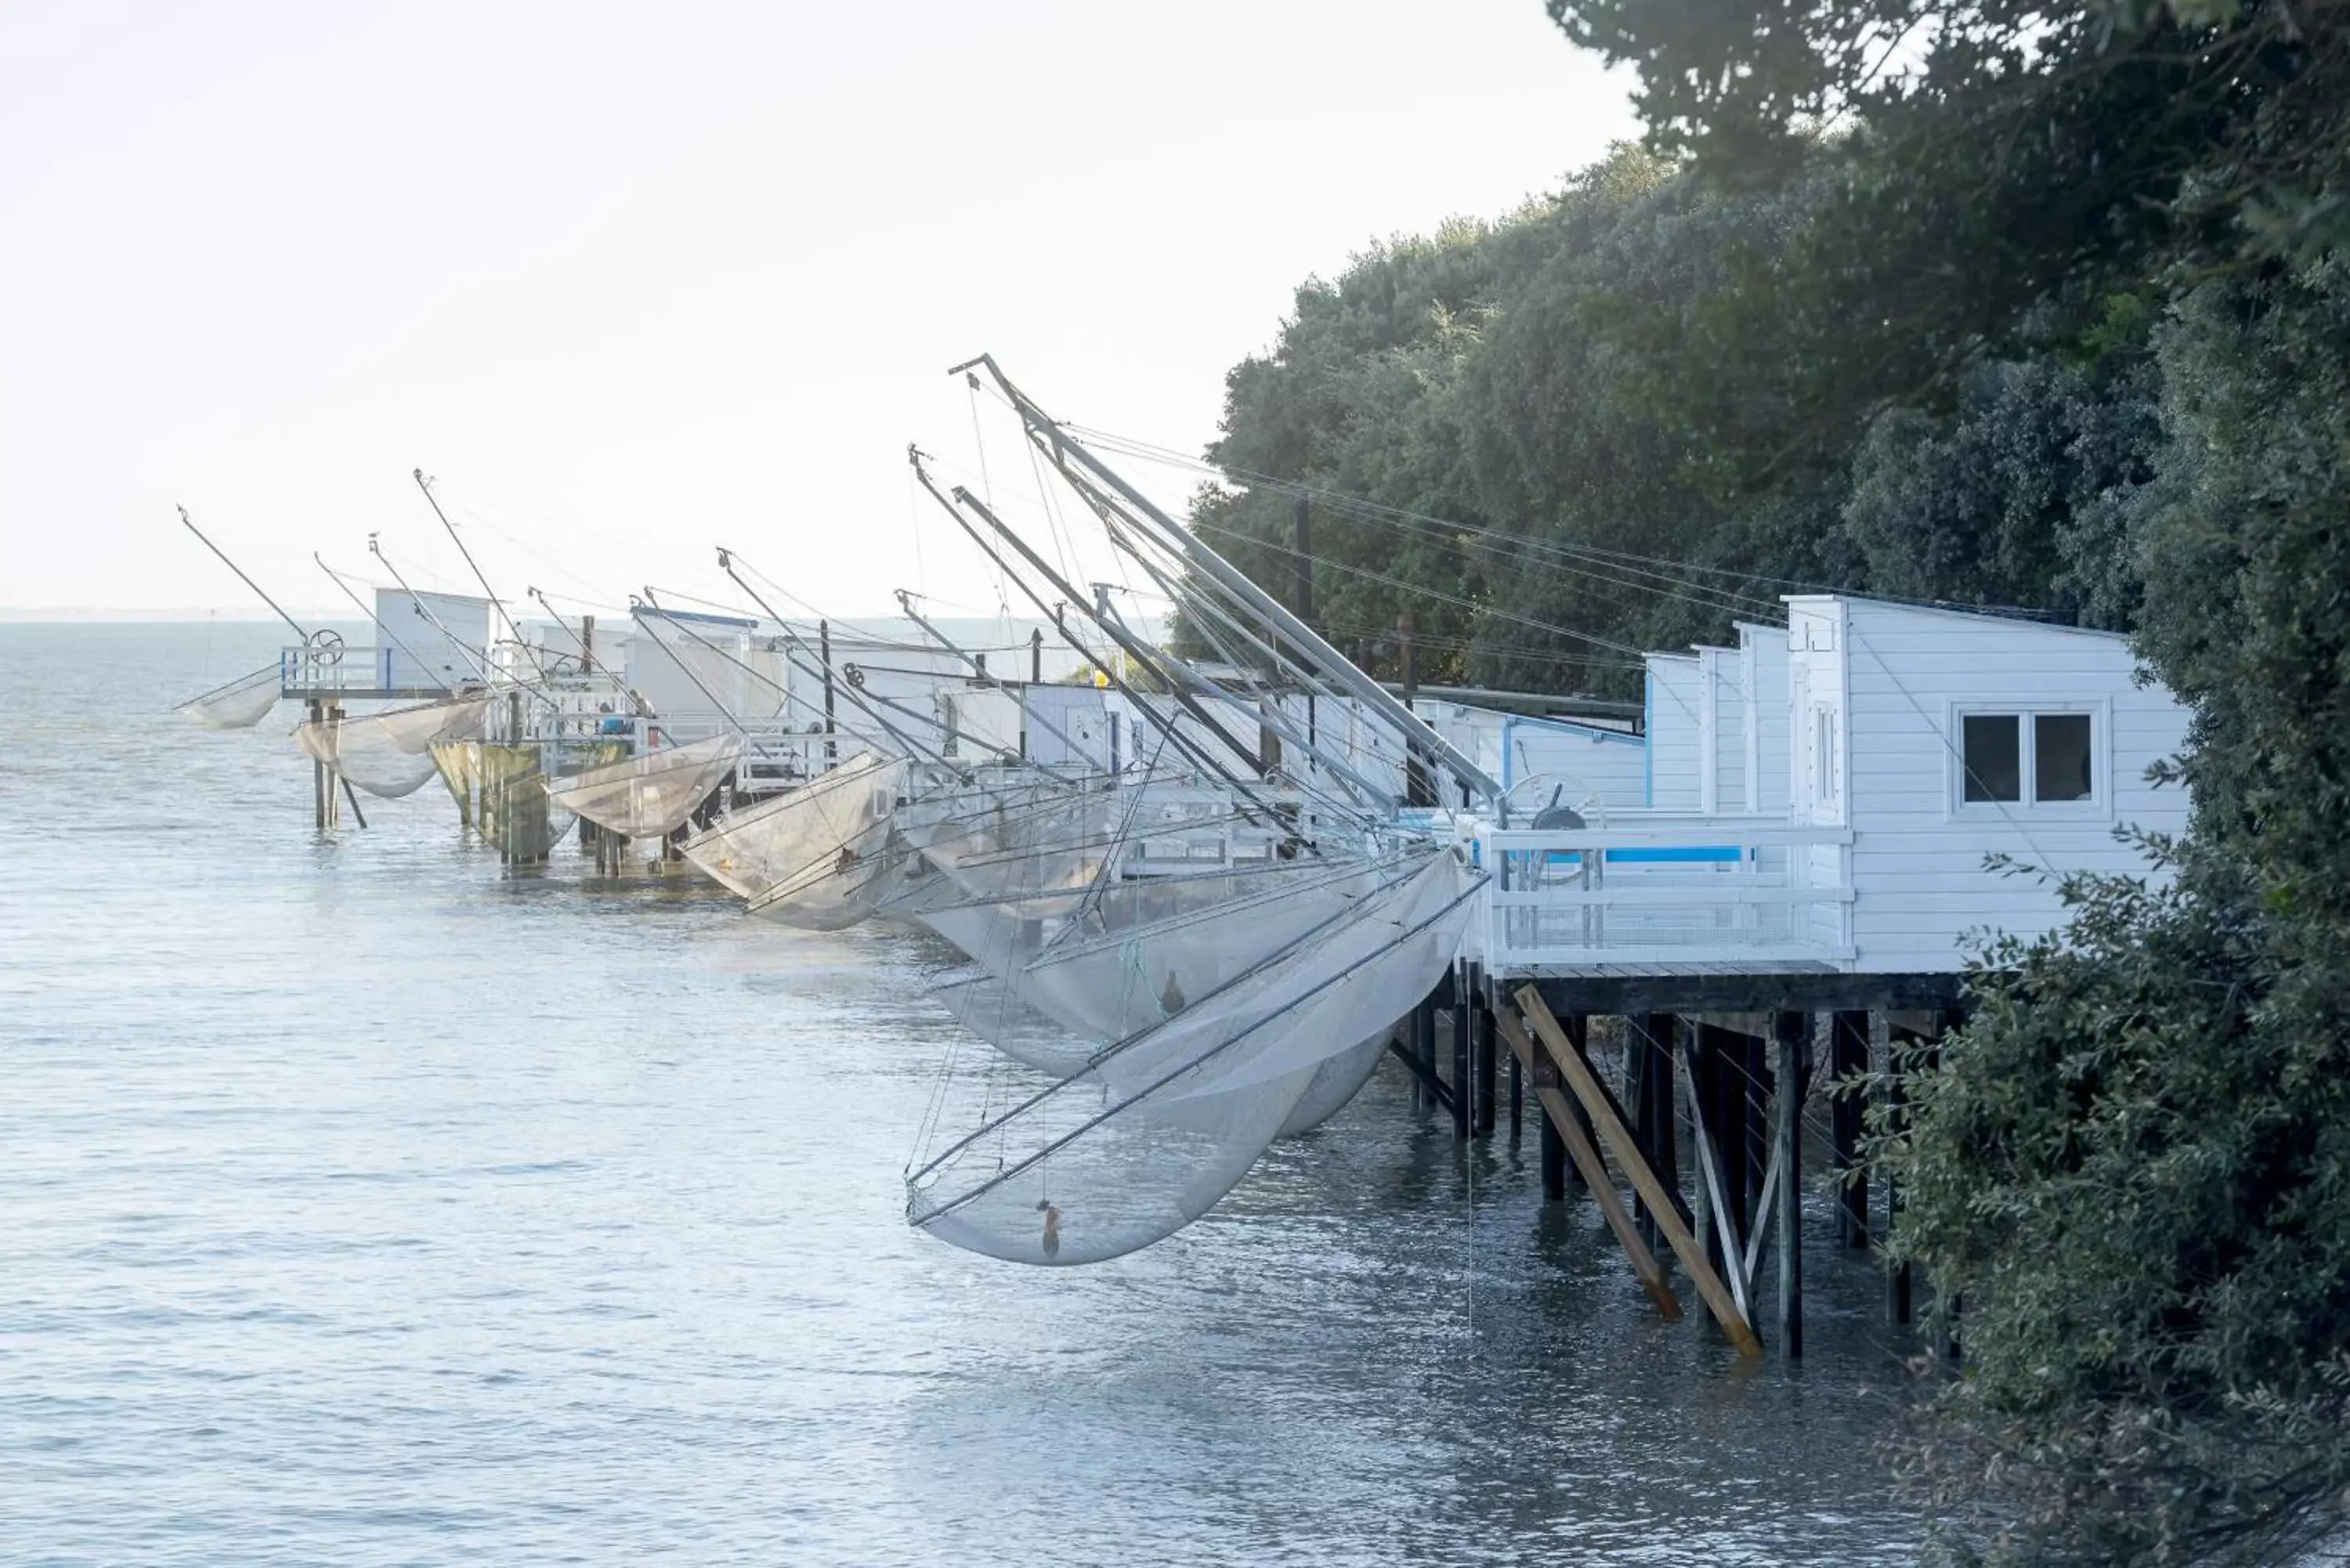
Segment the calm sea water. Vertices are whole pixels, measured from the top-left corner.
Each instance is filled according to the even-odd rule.
[[[1395,1064],[1320,1133],[1277,1149],[1210,1219],[1146,1253],[1085,1271],[1031,1271],[962,1255],[906,1229],[899,1179],[950,1028],[921,986],[938,950],[910,933],[790,933],[681,888],[596,885],[567,847],[546,875],[513,877],[463,839],[438,785],[320,837],[285,708],[257,732],[207,734],[172,716],[170,702],[271,659],[277,637],[254,626],[0,626],[0,1561],[15,1563],[1837,1563],[1908,1561],[1912,1530],[1864,1452],[1898,1379],[1876,1325],[1874,1276],[1813,1248],[1810,1360],[1742,1371],[1698,1311],[1659,1324],[1587,1203],[1541,1204],[1532,1142],[1456,1147],[1447,1126],[1416,1116]]]

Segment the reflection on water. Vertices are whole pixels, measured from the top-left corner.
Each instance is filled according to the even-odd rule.
[[[568,848],[548,876],[511,879],[461,841],[445,797],[368,804],[373,829],[316,838],[289,711],[244,735],[198,732],[169,703],[268,659],[267,628],[0,627],[0,692],[13,733],[0,773],[0,1535],[12,1560],[47,1562],[627,1562],[823,1563],[1868,1563],[1907,1561],[1910,1530],[1864,1454],[1894,1371],[1879,1343],[1873,1276],[1814,1245],[1809,1362],[1742,1370],[1701,1316],[1659,1324],[1587,1203],[1541,1205],[1532,1141],[1461,1152],[1392,1065],[1320,1133],[1279,1148],[1209,1220],[1147,1253],[1087,1271],[1024,1271],[928,1243],[903,1225],[899,1179],[951,1030],[920,985],[937,950],[906,933],[784,931],[687,889],[588,888]]]

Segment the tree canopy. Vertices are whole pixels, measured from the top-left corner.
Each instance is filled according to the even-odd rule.
[[[2071,885],[2074,926],[2040,943],[1992,945],[1971,973],[1972,1015],[1938,1056],[1904,1064],[1909,1120],[1880,1127],[1878,1152],[1909,1195],[1891,1251],[1923,1266],[1942,1305],[1964,1300],[1965,1374],[1931,1390],[1899,1461],[1962,1521],[1954,1543],[2006,1563],[2282,1562],[2314,1532],[2341,1526],[2350,1468],[2350,5],[2267,0],[2093,0],[2078,5],[1548,0],[1566,38],[1632,70],[1648,136],[1512,215],[1392,241],[1301,288],[1274,345],[1234,369],[1195,523],[1277,593],[1292,591],[1296,497],[1309,496],[1317,613],[1333,639],[1386,664],[1412,615],[1426,678],[1552,690],[1629,691],[1633,651],[1717,638],[1798,585],[2040,610],[2123,629],[2195,715],[2177,780],[2194,793],[2193,827],[2139,877]]]

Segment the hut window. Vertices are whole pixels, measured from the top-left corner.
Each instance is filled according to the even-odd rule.
[[[1968,714],[1962,722],[1964,785],[1962,798],[1969,803],[2012,803],[2022,801],[2021,716],[2013,714]]]
[[[2096,715],[2086,711],[1961,713],[1960,800],[1968,805],[2090,805],[2097,801]]]
[[[2043,803],[2087,801],[2094,797],[2091,715],[2085,713],[2044,713],[2034,716],[2034,799]]]

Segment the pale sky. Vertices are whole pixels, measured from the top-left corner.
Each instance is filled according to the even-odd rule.
[[[408,475],[433,474],[496,586],[612,602],[647,583],[714,594],[713,543],[731,544],[806,600],[843,615],[883,609],[897,587],[989,611],[998,588],[942,515],[913,508],[902,452],[914,440],[962,480],[978,471],[971,403],[945,367],[987,349],[1048,410],[1089,425],[1194,452],[1213,436],[1227,368],[1269,344],[1304,277],[1334,275],[1373,238],[1506,211],[1634,131],[1623,86],[1565,45],[1535,0],[1197,0],[1189,5],[907,0],[887,5],[14,4],[0,14],[0,607],[251,607],[251,597],[177,525],[179,502],[280,599],[307,608],[338,602],[308,556],[359,569],[371,529],[411,578],[463,587],[463,568]],[[993,487],[1034,495],[1012,428],[993,419],[985,441]],[[1180,477],[1138,473],[1173,501]]]

